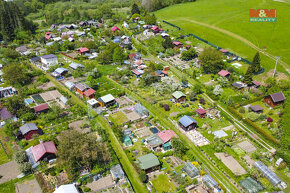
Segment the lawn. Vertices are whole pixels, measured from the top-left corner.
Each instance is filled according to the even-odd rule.
[[[129,120],[124,113],[120,111],[121,112],[113,113],[115,114],[110,114],[109,118],[113,123],[117,125],[121,125]]]
[[[176,186],[171,182],[169,180],[168,176],[164,174],[160,174],[162,175],[159,175],[156,179],[152,180],[153,185],[158,193],[167,192],[173,192],[176,188]]]
[[[2,144],[0,144],[0,165],[1,165],[10,161],[3,147],[2,148]]]
[[[9,181],[5,183],[0,184],[0,192],[3,193],[13,193],[17,192],[15,190],[15,183],[27,181],[25,180],[31,180],[35,177],[33,175],[29,175],[27,176],[26,176],[20,179],[17,179],[17,178],[13,180]]]
[[[2,145],[0,143],[0,164],[2,164],[6,163],[10,161],[11,158],[12,160],[13,150],[13,143],[12,145],[13,140],[8,137],[4,131],[2,127],[0,130],[0,138]]]
[[[251,61],[256,51],[253,47],[257,46],[258,48],[262,49],[266,48],[266,51],[272,55],[282,56],[281,59],[288,64],[283,64],[289,68],[289,63],[290,63],[289,48],[290,43],[289,39],[290,25],[286,25],[290,16],[289,5],[285,3],[269,0],[243,0],[239,1],[223,0],[218,0],[214,1],[208,0],[201,0],[191,3],[178,4],[155,12],[158,19],[164,19],[180,27],[185,30],[184,33],[193,33],[210,42],[238,54],[243,57],[247,58]],[[260,9],[258,8],[277,9],[277,22],[249,22],[249,9]],[[264,55],[261,56],[262,65],[268,70],[273,67],[274,62],[275,61]],[[285,72],[282,66],[278,64],[278,70]]]

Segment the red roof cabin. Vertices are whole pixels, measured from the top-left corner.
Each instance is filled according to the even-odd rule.
[[[267,104],[272,107],[273,107],[283,104],[283,103],[286,99],[282,92],[277,92],[279,93],[276,93],[265,96],[264,101]]]
[[[254,80],[255,81],[252,81],[254,87],[257,88],[261,85],[260,84],[258,81]]]
[[[175,132],[171,130],[164,130],[156,134],[160,137],[159,138],[164,142],[162,143],[166,143],[170,141],[171,141],[171,139],[175,137],[175,138],[179,137],[175,134]]]
[[[230,76],[230,72],[229,72],[225,70],[220,70],[222,71],[218,72],[219,75],[223,77],[228,78]]]
[[[115,26],[111,28],[112,32],[115,32],[121,30],[116,26]]]
[[[75,85],[76,91],[82,96],[85,94],[83,93],[89,89],[91,88],[86,85],[81,83],[79,83]]]
[[[181,42],[177,41],[173,41],[173,43],[174,47],[178,48],[182,48],[183,46],[183,44]]]
[[[206,111],[203,109],[200,108],[196,110],[197,113],[200,118],[202,118],[206,117]]]
[[[25,124],[20,127],[18,132],[16,136],[20,140],[24,138],[27,140],[28,140],[32,139],[33,135],[35,135],[39,134],[39,130],[36,125],[35,123],[27,123]]]
[[[44,113],[48,112],[49,108],[48,104],[44,103],[40,105],[34,107],[34,110],[36,114]]]
[[[84,92],[84,94],[85,98],[89,100],[90,99],[94,98],[95,96],[96,91],[94,89],[90,88]]]
[[[33,147],[32,146],[32,150],[33,156],[36,162],[41,161],[49,161],[50,159],[54,159],[56,158],[56,154],[57,150],[53,142],[52,141],[48,141],[48,142],[41,143]]]
[[[78,53],[82,55],[89,52],[89,49],[85,47],[84,48],[80,48],[78,49]]]
[[[163,31],[165,31],[157,26],[154,26],[151,28],[153,33],[159,33]]]

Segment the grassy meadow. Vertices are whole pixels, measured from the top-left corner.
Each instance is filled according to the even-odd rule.
[[[193,33],[205,39],[214,44],[238,54],[241,56],[246,58],[251,61],[256,51],[254,48],[258,48],[262,49],[273,56],[280,56],[283,62],[280,62],[277,69],[282,72],[288,72],[284,69],[289,69],[290,59],[289,50],[290,52],[290,41],[289,37],[290,33],[290,27],[289,23],[290,13],[290,1],[285,2],[281,2],[270,0],[214,0],[199,0],[195,2],[174,5],[155,12],[158,19],[162,19],[170,22],[180,27],[186,31],[183,33]],[[277,9],[277,22],[249,22],[249,9]],[[263,54],[261,54],[261,63],[265,70],[267,71],[273,68],[275,64],[274,60]]]

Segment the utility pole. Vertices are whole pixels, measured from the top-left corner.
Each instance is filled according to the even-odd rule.
[[[276,58],[276,62],[274,70],[273,77],[274,78],[276,71],[278,60],[281,58],[277,56],[274,58]]]

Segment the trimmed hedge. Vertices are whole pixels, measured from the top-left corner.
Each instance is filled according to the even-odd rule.
[[[257,101],[259,101],[264,98],[264,96],[260,96],[246,101],[244,101],[238,104],[238,107],[241,106],[247,105]]]
[[[272,136],[263,129],[262,128],[258,126],[249,119],[247,118],[243,118],[243,115],[241,114],[233,108],[232,107],[228,107],[229,110],[234,114],[241,119],[248,125],[252,127],[259,133],[263,135],[264,137],[272,142],[277,145],[280,145],[280,141],[279,141]]]

